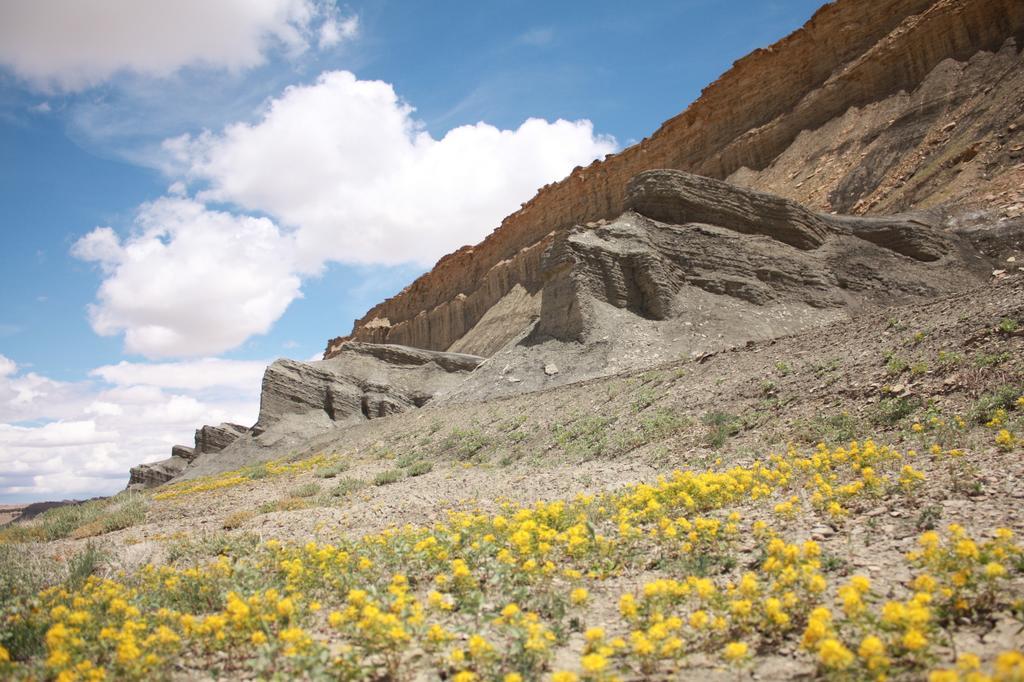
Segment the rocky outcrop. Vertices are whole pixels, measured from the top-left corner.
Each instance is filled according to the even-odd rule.
[[[172,457],[177,457],[187,461],[194,459],[197,455],[196,449],[192,447],[180,445],[173,445],[171,453]]]
[[[889,213],[942,204],[967,205],[984,197],[999,210],[1024,210],[1024,167],[1019,158],[1024,145],[1024,67],[1019,50],[1024,43],[1024,5],[1017,0],[838,0],[823,6],[803,28],[768,48],[756,51],[740,60],[685,111],[638,144],[571,173],[564,181],[544,187],[479,245],[454,252],[396,296],[373,308],[355,324],[351,336],[330,340],[324,357],[329,357],[348,339],[448,350],[471,331],[517,284],[533,297],[541,285],[540,256],[561,230],[615,218],[625,210],[627,180],[643,171],[658,168],[680,169],[768,191],[822,211]],[[485,346],[461,345],[461,349],[479,354]],[[897,235],[877,233],[880,239],[895,239]]]
[[[130,476],[127,489],[132,490],[141,490],[161,485],[173,479],[181,474],[189,464],[189,460],[178,456],[174,456],[158,462],[138,465],[130,469]]]
[[[947,294],[979,281],[988,273],[984,262],[972,254],[970,248],[926,223],[927,216],[878,218],[842,217],[816,213],[790,201],[680,171],[664,170],[641,173],[629,184],[626,203],[633,212],[602,226],[565,231],[554,243],[545,260],[546,280],[540,318],[534,331],[534,339],[587,340],[596,325],[602,337],[610,331],[597,324],[601,316],[593,307],[598,303],[631,312],[642,319],[661,321],[693,315],[693,299],[705,300],[708,294],[763,308],[795,308],[813,323],[815,310],[855,310],[870,305],[885,305]],[[718,331],[730,345],[749,341],[743,316],[719,326]]]
[[[223,450],[248,431],[248,427],[230,423],[222,423],[216,426],[206,425],[195,431],[195,446],[190,460],[202,454],[216,453]]]
[[[925,212],[886,217],[839,216],[812,211],[791,201],[676,170],[658,170],[641,173],[628,184],[626,203],[630,210],[613,220],[558,232],[542,263],[546,274],[538,319],[443,399],[453,401],[479,400],[548,388],[684,357],[694,358],[754,342],[779,338],[842,320],[863,311],[949,296],[988,280],[991,268],[969,240],[936,227],[942,215]]]
[[[201,455],[221,452],[249,431],[247,427],[230,423],[222,423],[216,426],[205,425],[195,431],[194,446],[174,445],[171,450],[171,457],[154,463],[141,464],[131,468],[128,489],[139,490],[159,486],[181,475],[195,459]]]
[[[483,358],[464,354],[429,351],[400,346],[346,342],[330,360],[307,363],[290,360],[278,360],[266,370],[262,384],[260,414],[253,431],[258,435],[287,420],[299,420],[302,427],[354,422],[382,417],[423,405],[436,394],[453,385],[482,362]]]
[[[278,455],[303,442],[319,431],[352,425],[422,406],[437,395],[452,389],[483,362],[484,358],[467,354],[430,351],[400,346],[349,342],[342,345],[331,360],[309,362],[281,359],[269,366],[263,376],[258,422],[251,428],[229,423],[203,426],[195,432],[195,448],[175,445],[170,459],[131,468],[129,488],[139,489],[157,486],[179,477],[201,475],[238,467]]]

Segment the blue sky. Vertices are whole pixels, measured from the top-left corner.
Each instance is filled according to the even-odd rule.
[[[254,422],[262,364],[280,356],[310,359],[376,302],[398,291],[447,251],[482,238],[542,184],[562,178],[571,168],[638,141],[681,110],[738,58],[793,31],[811,16],[818,2],[706,1],[548,3],[378,2],[336,4],[319,0],[222,0],[216,3],[112,0],[83,4],[54,0],[12,0],[0,6],[0,385],[0,502],[106,495],[124,486],[128,465],[166,457],[173,442],[189,442],[192,428],[225,419]]]

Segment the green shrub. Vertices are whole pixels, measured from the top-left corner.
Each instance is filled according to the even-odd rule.
[[[971,412],[971,418],[978,423],[983,424],[988,422],[994,417],[997,410],[1008,410],[1012,409],[1017,398],[1024,394],[1024,387],[1011,385],[1004,385],[999,387],[993,392],[984,394],[979,398]]]
[[[90,541],[84,550],[73,556],[68,562],[68,573],[66,581],[69,590],[75,590],[81,587],[88,577],[95,574],[106,559],[105,553]]]
[[[871,421],[877,425],[890,426],[895,425],[903,419],[911,415],[920,405],[919,399],[908,397],[892,397],[881,399],[871,412]]]
[[[407,474],[410,477],[420,476],[430,472],[433,468],[433,464],[431,462],[422,460],[412,464],[412,465],[408,467]]]
[[[579,418],[565,425],[557,424],[553,427],[555,441],[570,458],[583,461],[589,460],[606,453],[610,449],[607,431],[608,427],[613,423],[615,419],[596,415]]]
[[[705,414],[702,421],[709,428],[704,441],[711,447],[715,449],[722,447],[728,438],[738,433],[742,429],[743,423],[739,416],[723,411],[711,411]]]
[[[454,428],[441,444],[441,448],[446,451],[454,453],[456,458],[460,460],[465,460],[469,459],[491,444],[491,438],[477,429],[464,429]]]
[[[417,462],[420,458],[419,453],[407,453],[407,454],[400,456],[396,461],[397,466],[401,468],[406,468],[411,466]]]
[[[345,497],[350,494],[364,488],[368,485],[367,482],[356,478],[347,477],[340,479],[335,487],[330,491],[330,495],[334,497]]]
[[[338,462],[320,468],[315,471],[314,475],[319,478],[323,478],[327,479],[334,478],[347,471],[350,467],[349,463],[345,462]]]
[[[320,492],[321,486],[313,481],[296,487],[289,491],[289,495],[294,498],[309,498],[314,496]]]
[[[997,327],[998,331],[1006,334],[1012,333],[1018,330],[1020,326],[1016,319],[1009,318],[1002,318]]]
[[[402,479],[405,474],[399,469],[390,469],[377,473],[373,480],[373,484],[378,487],[394,483]]]
[[[819,415],[798,424],[797,429],[801,439],[811,443],[823,442],[831,444],[845,443],[856,438],[861,429],[857,418],[846,412],[827,415]]]

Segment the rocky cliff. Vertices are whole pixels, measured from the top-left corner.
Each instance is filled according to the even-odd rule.
[[[226,423],[215,426],[208,425],[195,430],[194,447],[175,445],[169,459],[132,467],[128,489],[143,489],[160,485],[169,481],[238,467],[283,453],[320,432],[394,414],[422,406],[437,395],[454,388],[482,362],[483,358],[464,354],[429,351],[399,346],[350,342],[343,345],[331,360],[303,362],[287,359],[277,360],[266,369],[262,383],[258,422],[251,427]]]
[[[459,401],[476,400],[548,388],[683,357],[696,358],[752,342],[779,338],[878,308],[945,297],[984,282],[990,275],[990,264],[965,237],[938,229],[932,211],[889,216],[840,216],[813,211],[787,199],[676,170],[654,170],[638,174],[625,189],[625,214],[595,226],[559,231],[542,261],[544,279],[536,321],[519,329],[519,336],[442,399]]]
[[[541,256],[560,230],[616,217],[624,211],[628,179],[645,170],[663,168],[684,170],[779,194],[824,212],[889,213],[920,207],[957,206],[962,212],[982,204],[998,218],[1024,213],[1024,66],[1024,4],[1016,0],[838,0],[822,7],[804,27],[773,45],[742,58],[685,111],[641,143],[571,173],[565,180],[545,187],[480,244],[451,253],[401,293],[371,309],[355,326],[350,336],[329,341],[324,357],[331,357],[348,338],[488,355],[514,336],[521,324],[540,314]]]

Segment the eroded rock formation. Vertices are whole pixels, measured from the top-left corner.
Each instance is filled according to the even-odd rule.
[[[757,50],[739,61],[683,113],[666,122],[653,136],[622,152],[574,171],[565,180],[545,187],[480,244],[451,253],[401,293],[373,308],[355,324],[351,336],[330,340],[324,355],[329,358],[346,339],[397,343],[439,350],[453,348],[486,356],[494,351],[496,324],[486,334],[475,328],[493,308],[519,286],[530,300],[517,295],[519,320],[537,314],[541,255],[560,230],[615,218],[625,210],[627,180],[645,170],[664,168],[684,170],[771,192],[824,212],[884,214],[943,204],[967,210],[982,204],[997,218],[1024,212],[1024,64],[1024,4],[1016,0],[838,0],[821,8],[805,26],[767,49]]]
[[[263,376],[258,422],[251,428],[228,423],[196,429],[194,447],[174,446],[170,459],[132,467],[128,488],[138,489],[156,486],[185,475],[192,476],[219,471],[260,460],[298,444],[317,432],[386,416],[421,406],[438,394],[453,388],[482,362],[483,358],[466,354],[430,351],[400,346],[349,342],[330,360],[309,363],[286,359],[278,360],[268,367]]]
[[[607,334],[594,307],[596,302],[627,311],[646,320],[696,319],[693,303],[709,294],[760,308],[790,309],[813,324],[815,311],[850,310],[948,294],[978,281],[988,273],[985,264],[957,239],[927,224],[925,216],[880,218],[842,217],[815,213],[791,201],[679,171],[663,170],[641,173],[628,186],[626,203],[631,212],[602,226],[564,231],[546,254],[543,304],[534,337],[585,341],[596,325],[601,335]],[[740,313],[725,338],[729,344],[744,343],[755,330]]]
[[[262,384],[260,414],[253,431],[258,435],[288,420],[300,419],[300,428],[305,421],[315,425],[351,422],[382,417],[423,405],[435,395],[453,386],[467,373],[475,369],[484,358],[463,354],[421,350],[402,346],[348,342],[329,360],[308,363],[291,360],[279,360],[266,369]]]
[[[222,423],[218,425],[205,425],[195,431],[194,446],[173,445],[170,458],[153,463],[141,464],[131,468],[128,488],[135,490],[159,486],[182,474],[191,463],[202,454],[210,454],[219,452],[230,445],[248,431],[247,427],[230,423]]]

